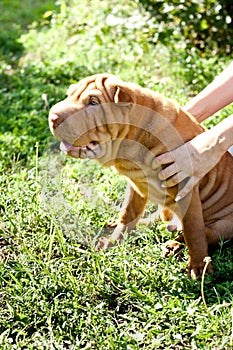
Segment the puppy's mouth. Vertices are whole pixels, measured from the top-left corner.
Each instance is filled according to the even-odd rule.
[[[85,145],[80,146],[76,146],[68,143],[66,141],[62,141],[60,145],[60,150],[64,152],[66,154],[76,158],[96,158],[97,156],[98,151],[99,147],[100,147],[98,142],[96,141],[92,141]]]

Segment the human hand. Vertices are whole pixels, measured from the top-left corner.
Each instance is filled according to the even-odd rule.
[[[172,187],[180,183],[185,179],[188,179],[184,186],[180,188],[175,199],[177,201],[178,201],[187,195],[200,180],[216,165],[221,158],[225,151],[221,145],[221,141],[216,132],[211,129],[195,137],[195,138],[181,146],[171,151],[156,157],[156,161],[161,165],[168,165],[159,174],[159,178],[164,182],[163,187]]]

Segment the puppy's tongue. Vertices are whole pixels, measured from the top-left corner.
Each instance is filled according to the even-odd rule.
[[[65,141],[62,141],[60,145],[60,150],[66,152],[68,152],[73,149],[76,148],[76,147],[70,144]]]

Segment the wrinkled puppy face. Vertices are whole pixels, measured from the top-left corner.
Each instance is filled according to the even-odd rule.
[[[100,158],[106,153],[106,144],[117,138],[120,124],[125,121],[125,110],[120,100],[120,96],[124,95],[123,91],[119,87],[121,81],[112,75],[104,74],[98,74],[82,80],[77,84],[71,85],[67,93],[67,98],[53,106],[49,113],[49,123],[50,129],[54,136],[61,140],[61,150],[71,156],[78,158]]]

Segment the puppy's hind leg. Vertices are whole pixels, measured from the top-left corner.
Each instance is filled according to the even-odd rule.
[[[228,219],[220,220],[206,227],[205,232],[207,239],[208,245],[210,250],[215,250],[220,242],[228,241],[233,240],[233,222],[232,217]]]

